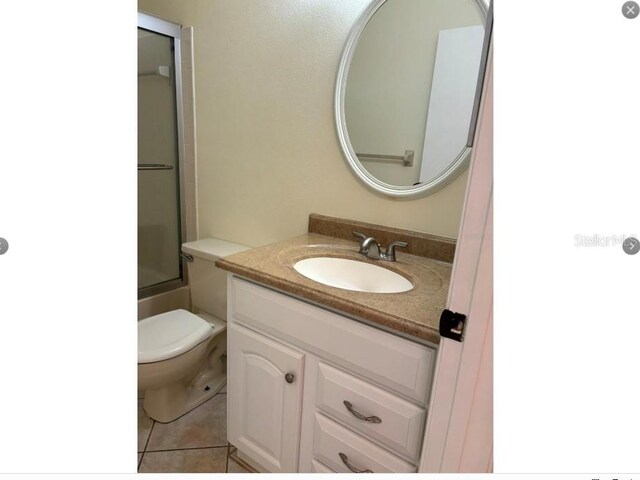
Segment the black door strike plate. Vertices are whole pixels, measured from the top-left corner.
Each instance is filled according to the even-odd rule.
[[[462,342],[463,338],[464,328],[466,319],[466,315],[453,312],[445,308],[442,313],[440,319],[439,329],[441,337],[443,337]]]

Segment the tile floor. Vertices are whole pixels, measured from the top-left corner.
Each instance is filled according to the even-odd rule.
[[[138,399],[138,472],[143,473],[251,473],[239,463],[229,456],[229,447],[226,437],[226,386],[222,391],[206,402],[179,419],[167,424],[158,423],[146,416],[142,407],[142,400]]]

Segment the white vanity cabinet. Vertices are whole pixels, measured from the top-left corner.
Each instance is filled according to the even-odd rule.
[[[436,354],[434,347],[412,341],[242,279],[230,274],[228,278],[228,437],[241,453],[268,472],[416,472],[421,448]]]

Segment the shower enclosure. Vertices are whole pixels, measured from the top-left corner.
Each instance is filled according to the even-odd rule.
[[[183,188],[183,148],[182,87],[180,67],[180,26],[139,12],[138,22],[138,297],[142,298],[173,289],[184,285],[185,269],[180,254],[180,247],[185,238]]]

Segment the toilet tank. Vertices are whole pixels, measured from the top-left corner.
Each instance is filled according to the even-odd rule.
[[[191,295],[192,309],[195,313],[204,312],[226,321],[227,317],[227,290],[226,271],[220,269],[215,266],[215,261],[220,258],[244,251],[250,248],[246,246],[214,238],[208,238],[185,243],[181,246],[183,252],[193,256],[193,262],[188,262],[188,278]]]

